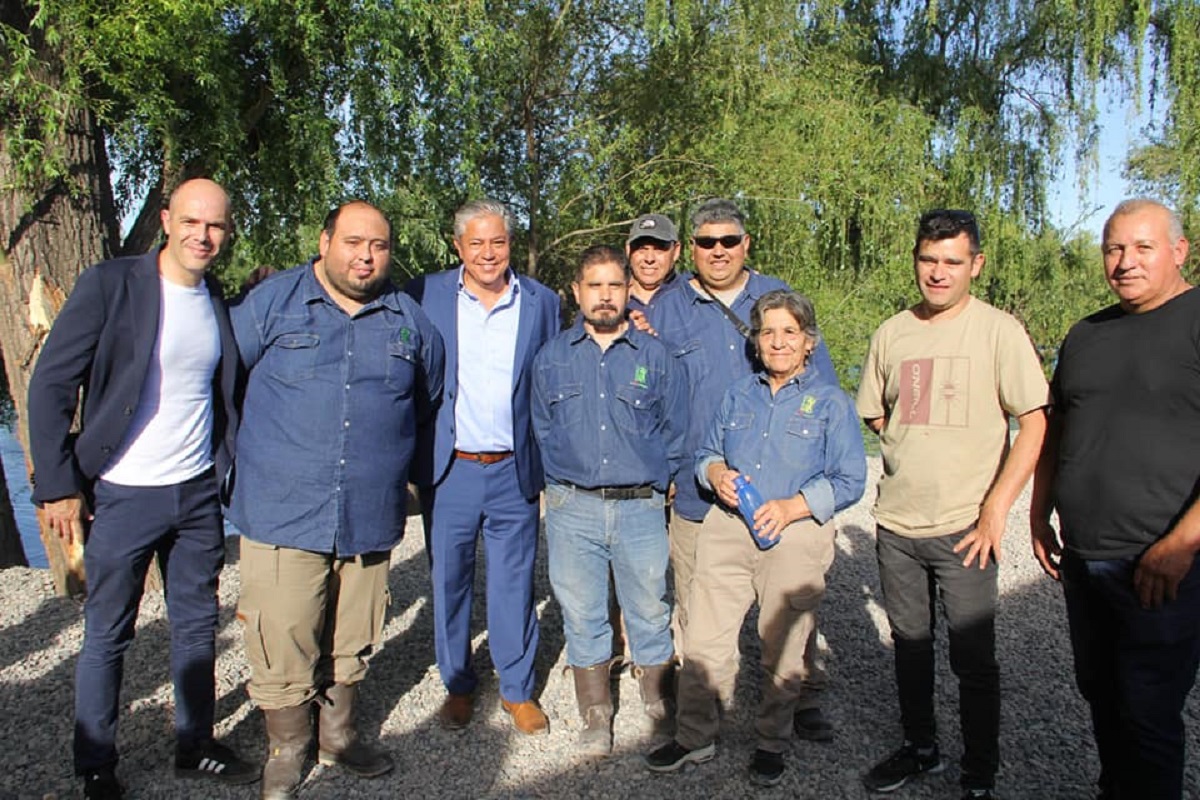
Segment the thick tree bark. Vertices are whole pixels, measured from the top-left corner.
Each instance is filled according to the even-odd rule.
[[[45,142],[46,152],[62,152],[67,169],[61,177],[39,180],[18,174],[0,135],[0,347],[5,355],[5,369],[17,416],[17,436],[26,453],[30,452],[26,411],[29,380],[44,339],[81,270],[114,254],[119,236],[103,134],[90,111],[77,107],[61,108],[61,133]],[[46,527],[39,512],[41,535],[57,592],[61,594],[81,592],[84,587],[81,545],[66,551]],[[56,56],[46,47],[42,63],[49,66],[37,78],[54,85]],[[29,30],[32,39],[40,34]]]

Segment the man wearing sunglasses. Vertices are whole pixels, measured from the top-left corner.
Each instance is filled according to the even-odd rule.
[[[751,270],[745,265],[752,238],[746,233],[744,215],[731,200],[716,198],[703,202],[692,215],[692,257],[696,271],[647,310],[647,321],[686,367],[692,389],[686,452],[695,454],[714,417],[727,387],[740,378],[752,373],[756,367],[753,343],[748,340],[750,311],[756,300],[770,290],[790,288],[782,281]],[[693,479],[681,479],[673,502],[669,533],[677,618],[676,652],[687,658],[687,605],[695,564],[696,544],[701,525],[715,498]],[[824,683],[824,674],[816,663],[811,663],[809,685],[798,703],[796,735],[811,740],[829,740],[833,730],[818,708],[816,690]],[[822,341],[814,351],[811,362],[823,382],[838,383],[826,345]],[[695,474],[687,464],[680,471],[681,477]],[[718,687],[726,700],[732,687]]]

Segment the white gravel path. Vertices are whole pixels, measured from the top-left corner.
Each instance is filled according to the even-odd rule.
[[[565,662],[560,613],[551,596],[543,557],[536,584],[543,629],[538,664],[541,702],[553,721],[549,736],[528,739],[513,733],[500,709],[484,636],[476,637],[476,662],[483,677],[474,724],[462,732],[444,732],[435,720],[444,693],[433,660],[430,598],[419,518],[410,518],[408,535],[392,556],[392,607],[384,649],[374,657],[365,692],[364,721],[398,760],[395,773],[370,782],[315,767],[308,777],[301,798],[729,798],[736,797],[867,798],[859,774],[899,742],[889,637],[880,602],[869,502],[843,513],[822,618],[831,682],[826,709],[838,726],[833,744],[796,743],[781,787],[763,791],[748,784],[745,769],[753,747],[752,720],[757,693],[757,650],[750,627],[743,634],[744,663],[733,711],[725,717],[716,760],[671,776],[650,775],[640,758],[657,739],[643,723],[634,680],[627,674],[620,679],[615,755],[598,763],[575,757],[571,749],[579,727],[571,682],[562,672]],[[1028,490],[1011,514],[1000,583],[999,649],[1004,681],[1000,790],[1003,798],[1090,798],[1097,766],[1086,709],[1075,691],[1061,590],[1041,572],[1029,551],[1025,521]],[[79,604],[54,597],[45,571],[12,568],[0,575],[0,799],[80,797],[70,760],[72,682],[82,627]],[[233,789],[175,780],[170,772],[172,702],[167,669],[168,636],[160,594],[144,601],[137,639],[127,655],[120,734],[120,774],[129,798],[257,798],[257,787]],[[238,588],[237,541],[231,539],[229,562],[223,575],[219,637],[218,734],[257,760],[265,756],[263,724],[244,692],[247,672],[234,610]],[[944,754],[953,765],[962,751],[957,731],[957,696],[941,637],[939,652],[939,723]],[[914,781],[893,795],[900,798],[958,798],[956,765],[943,774]],[[1187,710],[1190,752],[1196,754],[1200,726],[1194,697]],[[1200,765],[1189,765],[1185,796],[1200,797]],[[477,602],[475,629],[483,628],[483,607]],[[873,457],[869,499],[880,465]]]

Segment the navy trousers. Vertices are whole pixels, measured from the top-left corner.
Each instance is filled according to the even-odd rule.
[[[469,694],[475,690],[478,680],[471,663],[471,621],[477,540],[482,535],[485,555],[488,640],[493,663],[498,673],[502,698],[514,703],[531,699],[534,687],[534,666],[539,634],[533,588],[538,539],[538,500],[526,500],[520,489],[513,457],[490,465],[456,458],[443,482],[422,496],[431,564],[436,657],[443,683],[451,694]]]
[[[211,738],[215,704],[215,633],[218,607],[217,585],[224,558],[224,534],[216,480],[211,471],[181,484],[161,487],[129,487],[98,481],[95,488],[95,518],[83,553],[89,589],[84,609],[85,625],[84,640],[76,671],[74,761],[77,774],[117,764],[116,736],[124,654],[132,640],[147,571],[155,554],[164,566],[165,597],[171,630],[170,664],[175,696],[175,725],[178,745],[187,748]]]
[[[1194,564],[1179,586],[1177,598],[1152,611],[1140,607],[1132,581],[1137,559],[1085,560],[1066,554],[1062,572],[1078,689],[1090,706],[1101,768],[1100,785],[1106,796],[1144,800],[1177,800],[1181,799],[1186,740],[1182,712],[1200,663],[1200,562]]]

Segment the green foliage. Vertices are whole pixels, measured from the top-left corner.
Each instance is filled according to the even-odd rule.
[[[1056,231],[1046,220],[1046,195],[1064,158],[1093,163],[1098,86],[1163,105],[1166,110],[1149,146],[1133,155],[1128,172],[1140,186],[1179,205],[1187,221],[1200,220],[1200,10],[1194,0],[628,0],[291,0],[124,0],[16,0],[0,13],[0,128],[8,161],[0,185],[39,184],[68,173],[71,155],[47,148],[68,107],[86,107],[98,117],[116,170],[116,195],[125,213],[136,211],[149,187],[203,171],[227,185],[235,199],[239,241],[223,275],[231,286],[260,263],[286,267],[311,254],[326,209],[356,196],[378,203],[394,219],[396,272],[400,277],[453,264],[448,234],[451,211],[466,198],[488,193],[514,206],[521,231],[513,263],[562,288],[581,249],[601,241],[619,244],[631,219],[647,210],[666,212],[683,224],[697,199],[718,194],[739,199],[749,214],[754,267],[782,277],[815,298],[825,336],[849,384],[875,325],[916,298],[911,276],[911,239],[918,214],[934,205],[971,208],[982,219],[989,262],[977,288],[980,295],[1022,318],[1042,351],[1051,352],[1071,322],[1108,301],[1093,240]],[[1071,139],[1082,143],[1078,153],[1062,152]]]

